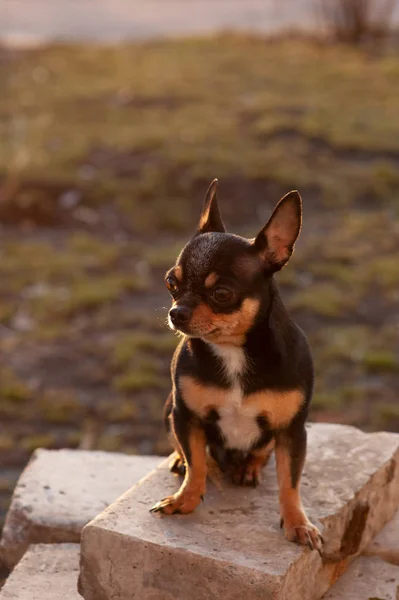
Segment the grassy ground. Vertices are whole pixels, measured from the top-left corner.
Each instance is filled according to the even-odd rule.
[[[381,428],[399,431],[398,385],[399,381],[399,121],[396,114],[399,91],[399,55],[372,56],[344,47],[327,47],[293,39],[276,41],[228,36],[219,38],[112,47],[55,46],[27,51],[0,51],[0,80],[6,83],[6,93],[0,96],[0,139],[5,140],[0,152],[0,356],[0,463],[3,467],[0,484],[4,507],[18,471],[35,447],[84,446],[131,452],[166,452],[168,447],[161,428],[161,407],[169,388],[168,367],[175,340],[163,325],[169,300],[163,286],[162,276],[193,228],[207,183],[216,176],[220,179],[222,212],[233,231],[253,235],[263,225],[273,204],[288,190],[298,187],[304,198],[305,224],[292,264],[279,275],[283,296],[310,339],[316,360],[317,378],[312,419],[348,422],[369,430]]]

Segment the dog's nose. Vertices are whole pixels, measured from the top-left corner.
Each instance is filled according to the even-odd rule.
[[[182,325],[188,322],[192,314],[191,309],[185,306],[175,306],[170,309],[169,314],[171,320],[173,324],[177,326]]]

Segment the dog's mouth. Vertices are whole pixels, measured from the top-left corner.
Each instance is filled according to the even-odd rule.
[[[180,326],[174,325],[169,319],[169,325],[172,330],[182,333],[187,336],[191,338],[195,338],[210,339],[216,337],[220,332],[220,328],[215,327],[207,331],[196,330],[191,328],[189,324],[187,326],[183,325],[178,325]]]

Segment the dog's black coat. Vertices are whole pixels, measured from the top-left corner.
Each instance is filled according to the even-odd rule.
[[[175,265],[166,275],[166,283],[173,298],[173,305],[169,313],[170,326],[184,334],[171,362],[172,391],[165,405],[165,420],[177,453],[170,469],[186,476],[178,492],[158,502],[151,510],[168,514],[179,512],[188,513],[196,508],[206,490],[207,463],[206,446],[222,471],[230,475],[233,482],[246,485],[258,485],[260,471],[275,448],[281,518],[287,538],[321,551],[322,538],[317,528],[309,522],[301,504],[299,484],[306,453],[306,420],[313,389],[313,367],[311,353],[304,333],[291,319],[282,302],[273,274],[288,262],[301,227],[303,206],[298,192],[290,192],[277,205],[269,221],[253,240],[226,233],[216,203],[216,179],[208,190],[196,235],[183,249]]]

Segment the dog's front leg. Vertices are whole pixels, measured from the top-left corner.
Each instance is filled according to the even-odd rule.
[[[182,484],[177,493],[164,499],[156,504],[151,510],[153,512],[162,512],[166,514],[181,513],[190,513],[197,507],[205,493],[205,489],[207,472],[206,449],[206,439],[204,430],[202,428],[189,411],[183,407],[178,407],[174,406],[170,418],[172,430],[183,455],[185,466],[185,476]]]
[[[294,421],[288,429],[281,431],[275,436],[276,442],[275,450],[277,467],[281,520],[287,539],[305,545],[320,552],[322,547],[322,538],[320,532],[308,519],[303,508],[300,495],[300,479],[306,455],[306,446],[307,436],[305,427],[303,423],[298,423]]]

